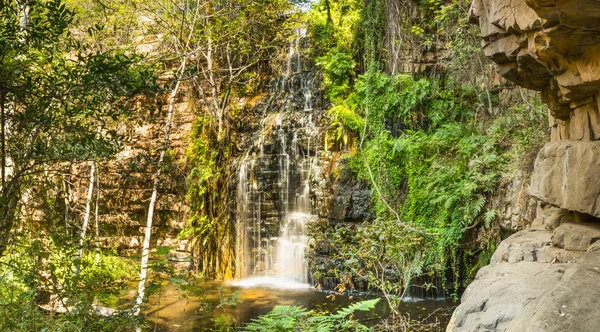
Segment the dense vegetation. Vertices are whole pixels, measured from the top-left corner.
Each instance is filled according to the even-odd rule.
[[[358,302],[329,315],[319,315],[297,306],[277,306],[268,314],[260,317],[246,326],[245,331],[265,332],[270,331],[369,331],[369,329],[358,321],[351,319],[354,312],[371,310],[380,299],[375,299]]]
[[[29,2],[1,1],[0,6],[0,70],[2,78],[0,85],[2,174],[0,208],[2,215],[0,223],[0,302],[3,312],[0,324],[1,330],[69,330],[71,326],[94,325],[96,330],[118,328],[132,324],[116,316],[108,319],[94,320],[90,308],[95,298],[112,293],[135,275],[130,264],[109,253],[82,253],[79,249],[88,242],[78,223],[84,216],[89,221],[90,199],[85,213],[78,207],[69,205],[65,184],[76,167],[87,170],[90,165],[113,158],[128,139],[121,126],[132,122],[138,101],[153,98],[159,90],[153,66],[141,62],[141,56],[129,50],[127,46],[103,50],[88,42],[98,29],[90,26],[85,36],[73,31],[75,13],[59,1],[33,1]],[[48,315],[36,306],[46,298],[60,299],[65,307],[76,307],[80,309],[61,316]]]
[[[71,1],[67,0],[11,1],[0,2],[0,100],[1,112],[0,281],[1,330],[127,330],[143,322],[135,319],[157,276],[173,275],[161,266],[164,249],[149,250],[152,231],[161,230],[173,213],[167,209],[158,210],[160,194],[177,194],[179,178],[190,169],[188,202],[191,209],[188,230],[181,236],[191,240],[199,258],[198,270],[209,277],[231,278],[233,265],[231,222],[225,212],[228,163],[232,147],[229,122],[235,117],[237,97],[252,94],[261,80],[259,67],[284,43],[291,30],[289,23],[295,19],[293,2],[285,0],[252,2],[240,1]],[[170,134],[178,115],[184,108],[199,116],[186,162],[181,162],[170,144]],[[126,235],[147,219],[144,237],[139,241],[136,233],[124,246],[143,245],[140,267],[118,256],[117,252],[99,248],[114,241],[110,236]],[[97,302],[107,304],[128,282],[140,280],[136,303],[121,303],[122,314],[94,320]],[[126,202],[119,201],[121,188],[140,192],[139,196]],[[145,206],[142,217],[134,211],[140,205]],[[149,143],[139,136],[152,137]],[[67,310],[66,316],[55,312]]]
[[[509,107],[499,99],[500,88],[492,88],[489,66],[478,48],[477,30],[467,24],[468,2],[415,2],[405,1],[400,9],[391,1],[323,1],[315,4],[309,15],[318,65],[323,69],[328,97],[332,100],[330,145],[350,147],[345,163],[359,180],[365,181],[373,188],[376,220],[360,225],[354,234],[344,226],[315,231],[316,240],[328,242],[345,262],[344,273],[357,277],[385,294],[393,311],[416,278],[426,275],[442,279],[442,285],[457,292],[462,281],[487,262],[500,239],[499,214],[492,200],[502,184],[516,174],[526,174],[530,169],[534,155],[547,134],[544,109],[538,101],[524,97],[514,106]],[[409,49],[420,51],[398,59],[384,36],[395,33],[395,43],[409,44],[399,52]],[[397,73],[398,61],[411,68],[409,73]],[[425,57],[428,52],[438,60],[427,63]]]

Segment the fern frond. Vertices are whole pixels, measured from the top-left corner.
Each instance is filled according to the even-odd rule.
[[[484,220],[485,224],[485,228],[489,228],[490,225],[493,220],[495,220],[498,215],[498,212],[494,209],[487,209],[489,210],[485,213]]]

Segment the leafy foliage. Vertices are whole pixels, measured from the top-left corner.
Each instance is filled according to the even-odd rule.
[[[361,102],[359,108],[369,109],[363,149],[350,157],[349,165],[361,180],[373,181],[383,196],[376,195],[375,210],[379,220],[362,226],[357,236],[357,245],[349,249],[346,255],[348,266],[384,292],[399,297],[414,276],[433,273],[444,276],[447,269],[454,271],[454,279],[458,288],[459,272],[462,261],[459,257],[465,235],[471,229],[476,228],[487,231],[486,236],[494,236],[489,231],[497,214],[490,201],[504,175],[510,174],[519,168],[522,157],[514,152],[531,149],[531,145],[543,140],[544,111],[542,107],[527,110],[532,115],[529,121],[519,122],[521,110],[514,108],[506,115],[481,123],[475,123],[468,110],[474,98],[468,92],[440,87],[435,81],[417,80],[401,75],[393,78],[367,72],[364,77],[359,77],[355,88]],[[400,220],[410,227],[399,225],[388,204],[399,213]],[[402,281],[390,284],[379,272],[390,270],[387,279]],[[493,241],[480,239],[482,245],[492,245]],[[363,87],[363,80],[369,83]]]
[[[3,32],[0,36],[0,76],[4,78],[0,84],[0,115],[7,129],[1,131],[2,152],[0,151],[2,166],[2,182],[0,200],[0,254],[7,243],[8,234],[13,224],[21,193],[25,190],[37,173],[56,170],[61,162],[68,163],[112,156],[119,151],[125,137],[115,129],[115,124],[128,120],[139,98],[153,96],[156,91],[154,68],[140,64],[141,55],[117,49],[102,52],[89,49],[74,38],[68,29],[73,21],[74,14],[60,0],[27,2],[27,16],[22,16],[23,10],[15,1],[3,1],[0,7],[0,26]],[[12,170],[7,172],[8,164]]]
[[[186,153],[188,161],[192,168],[188,178],[188,191],[185,197],[190,205],[191,215],[188,220],[185,229],[180,233],[181,237],[190,239],[196,251],[196,255],[199,259],[198,270],[207,277],[222,279],[231,279],[233,275],[233,265],[234,259],[232,234],[234,234],[233,222],[229,219],[225,209],[228,191],[226,184],[230,175],[228,165],[232,145],[219,144],[216,131],[209,121],[198,117],[193,126],[191,134],[191,140]]]
[[[52,234],[46,239],[29,239],[29,236],[19,236],[19,240],[15,245],[8,248],[7,254],[0,258],[0,263],[3,267],[0,271],[0,304],[5,312],[0,318],[0,328],[4,331],[41,330],[54,331],[78,331],[84,328],[97,331],[122,331],[131,329],[136,321],[124,314],[118,314],[111,317],[94,317],[92,305],[94,298],[104,298],[117,293],[136,277],[137,265],[128,259],[121,258],[107,253],[100,255],[100,260],[96,263],[94,252],[84,256],[79,276],[74,276],[72,258],[75,253],[73,247],[65,242],[64,235]],[[53,315],[39,309],[40,296],[50,296],[56,299],[64,299],[64,305],[72,308],[66,315]]]

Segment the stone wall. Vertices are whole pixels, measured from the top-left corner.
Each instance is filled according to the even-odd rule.
[[[99,214],[100,236],[97,240],[100,246],[106,249],[115,249],[122,255],[138,255],[142,247],[144,232],[158,155],[164,136],[164,120],[166,116],[167,107],[166,102],[158,110],[155,105],[149,104],[139,109],[137,116],[141,119],[138,124],[122,124],[121,133],[131,138],[113,160],[99,162]],[[185,87],[181,92],[175,105],[173,126],[171,133],[171,141],[159,187],[159,194],[155,210],[151,242],[152,249],[158,246],[170,247],[171,251],[168,256],[172,262],[189,261],[191,253],[187,240],[179,240],[178,236],[187,221],[187,206],[185,201],[187,169],[185,162],[185,151],[189,143],[189,133],[197,112],[196,107],[190,100],[190,91]],[[74,198],[81,205],[85,203],[88,169],[82,168],[79,182],[76,187],[79,192]],[[94,233],[93,227],[87,231]]]

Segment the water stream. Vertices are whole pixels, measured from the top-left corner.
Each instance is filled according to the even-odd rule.
[[[314,218],[311,181],[317,177],[319,170],[318,149],[319,131],[313,120],[314,94],[314,73],[303,59],[301,52],[307,41],[306,28],[299,28],[295,30],[296,38],[290,43],[286,58],[283,73],[272,85],[271,96],[275,96],[275,102],[265,107],[260,131],[240,164],[238,177],[236,211],[236,278],[240,285],[251,283],[270,284],[296,283],[305,284],[310,280],[304,254],[307,243],[306,225]]]

